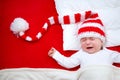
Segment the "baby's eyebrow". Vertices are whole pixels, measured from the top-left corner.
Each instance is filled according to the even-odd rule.
[[[90,37],[90,39],[97,39],[94,37]]]
[[[84,41],[88,38],[85,37],[83,39],[82,37],[80,41]]]

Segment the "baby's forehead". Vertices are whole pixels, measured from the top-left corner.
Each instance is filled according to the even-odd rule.
[[[87,39],[96,38],[98,37],[84,37],[82,38],[80,39]]]

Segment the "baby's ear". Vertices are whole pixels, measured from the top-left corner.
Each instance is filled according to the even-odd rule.
[[[101,41],[102,43],[101,48],[102,46],[102,50],[104,46],[105,48],[105,42]]]

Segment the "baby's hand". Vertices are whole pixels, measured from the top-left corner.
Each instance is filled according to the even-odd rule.
[[[48,51],[48,54],[51,58],[54,54],[55,50],[56,49],[52,48]]]

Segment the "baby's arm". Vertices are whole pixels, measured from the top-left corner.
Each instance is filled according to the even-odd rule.
[[[48,51],[48,55],[57,61],[58,64],[66,68],[72,68],[77,66],[81,64],[80,63],[79,59],[77,59],[77,55],[75,54],[70,57],[65,57],[64,55],[60,54],[61,53],[56,50],[57,49],[52,48]]]
[[[114,63],[120,63],[120,53],[115,51],[114,51],[112,55],[112,57],[114,61]]]

